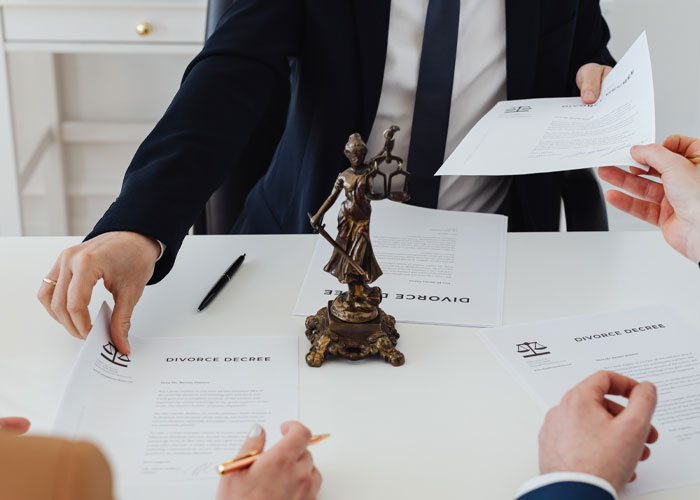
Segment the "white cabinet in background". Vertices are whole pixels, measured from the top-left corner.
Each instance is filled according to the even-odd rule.
[[[69,212],[80,212],[93,204],[89,197],[111,197],[118,192],[125,165],[124,143],[134,150],[154,124],[178,83],[185,63],[200,50],[205,37],[207,0],[0,0],[0,236],[31,234],[67,234],[84,231],[85,224],[69,225]],[[109,155],[117,151],[121,154],[118,169],[94,180],[67,181],[67,162],[75,162],[73,170],[87,170],[81,162],[98,166],[110,163]],[[110,105],[116,110],[100,115],[92,110]],[[158,103],[145,106],[138,102],[155,95]],[[74,60],[83,56],[95,68],[92,74],[85,64]],[[104,104],[74,103],[85,96],[84,101],[100,99]],[[98,145],[104,152],[104,162],[95,160]],[[162,92],[163,78],[159,74],[167,74],[167,92]],[[105,58],[115,59],[121,66],[118,71]],[[106,68],[115,73],[112,81],[105,77]],[[97,213],[87,217],[96,222]],[[81,78],[75,78],[71,71],[81,74]]]

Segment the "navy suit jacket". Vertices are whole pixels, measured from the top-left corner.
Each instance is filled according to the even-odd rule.
[[[517,500],[609,500],[613,500],[613,496],[608,492],[594,485],[578,482],[560,482],[544,486],[519,497]]]
[[[162,119],[141,145],[127,171],[120,194],[87,238],[109,231],[132,230],[160,240],[168,247],[157,266],[151,282],[158,282],[171,268],[184,237],[212,193],[231,175],[243,183],[260,178],[250,192],[233,232],[243,233],[290,233],[311,232],[306,212],[315,212],[332,188],[336,175],[348,166],[342,150],[349,135],[357,131],[366,139],[375,119],[382,87],[391,0],[235,0],[202,50],[186,70],[182,85]],[[507,90],[509,99],[578,95],[574,74],[585,63],[615,64],[606,47],[610,35],[597,0],[506,0],[507,54]],[[608,229],[601,192],[590,170],[515,177],[508,197],[510,230],[549,231],[558,229],[562,195],[565,200],[569,229]]]

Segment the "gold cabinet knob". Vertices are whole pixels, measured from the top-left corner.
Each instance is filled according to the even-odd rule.
[[[147,36],[152,32],[153,28],[153,27],[150,23],[146,22],[141,22],[143,23],[139,23],[136,27],[136,32],[141,36]]]

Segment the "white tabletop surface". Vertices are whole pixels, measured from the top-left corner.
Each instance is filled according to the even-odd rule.
[[[315,460],[324,477],[320,498],[346,500],[390,498],[413,499],[510,499],[521,483],[537,473],[537,434],[544,414],[469,328],[399,324],[399,347],[406,357],[406,365],[395,368],[378,359],[355,362],[329,360],[320,368],[308,368],[303,359],[309,344],[304,336],[304,319],[291,314],[314,245],[313,236],[212,236],[187,238],[172,273],[161,284],[147,288],[134,314],[132,331],[144,336],[223,335],[299,335],[300,419],[315,432],[331,432],[334,437],[313,449]],[[700,329],[700,269],[671,250],[657,232],[623,233],[510,234],[508,238],[504,324],[509,324],[661,303],[671,305]],[[71,368],[81,345],[46,314],[35,297],[39,284],[62,248],[79,242],[79,238],[0,238],[0,307],[2,322],[0,333],[0,415],[24,415],[32,420],[34,434],[49,431]],[[244,252],[248,255],[238,274],[206,311],[196,314],[196,304],[235,257]],[[647,495],[645,499],[700,499],[700,484]],[[108,293],[98,284],[91,306],[92,315]]]

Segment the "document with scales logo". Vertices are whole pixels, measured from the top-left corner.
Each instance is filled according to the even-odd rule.
[[[105,302],[97,315],[93,327],[79,354],[55,421],[55,432],[64,437],[89,440],[98,445],[108,458],[115,481],[117,498],[167,498],[172,499],[215,498],[218,481],[217,465],[235,456],[250,427],[256,423],[265,426],[268,446],[280,438],[280,423],[298,418],[298,337],[245,337],[231,336],[209,337],[150,337],[130,336],[131,353],[127,356],[116,349],[109,336],[111,311]],[[131,331],[138,334],[138,324]]]
[[[476,124],[435,175],[515,175],[578,169],[610,165],[634,166],[648,170],[633,159],[629,151],[631,146],[655,143],[655,111],[652,69],[646,33],[643,33],[604,80],[599,100],[593,105],[584,104],[579,97],[517,100],[500,102]]]
[[[600,370],[617,372],[639,381],[650,381],[657,386],[658,403],[652,422],[660,432],[659,440],[651,446],[651,457],[637,466],[637,479],[626,486],[622,493],[623,497],[633,497],[653,491],[697,482],[700,463],[700,332],[671,309],[657,306],[647,308],[560,319],[479,331],[480,337],[518,382],[546,409],[556,406],[566,392],[582,380]],[[626,399],[610,397],[625,406]]]

